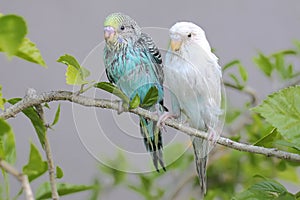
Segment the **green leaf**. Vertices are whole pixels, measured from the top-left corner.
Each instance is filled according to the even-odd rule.
[[[57,189],[59,196],[62,196],[75,193],[84,191],[88,190],[92,190],[94,187],[95,186],[85,185],[76,185],[64,183],[57,183]],[[51,198],[52,194],[51,191],[51,187],[49,183],[47,182],[44,183],[38,187],[36,194],[36,200],[48,199]]]
[[[7,100],[3,98],[2,95],[2,87],[0,84],[0,109],[4,110],[4,105],[6,101]]]
[[[79,70],[78,70],[72,65],[68,65],[66,72],[66,83],[70,85],[81,85],[86,84],[89,82],[85,80],[82,76]]]
[[[246,82],[248,79],[248,74],[245,68],[240,64],[238,66],[239,72],[243,81]]]
[[[81,67],[77,60],[71,55],[66,54],[58,58],[57,62],[63,63],[64,64],[68,66],[69,65],[71,65],[78,70],[80,70]]]
[[[44,103],[43,106],[46,108],[50,109],[50,107],[48,103]]]
[[[299,53],[300,51],[300,41],[298,40],[294,40],[293,42],[296,47],[298,51]]]
[[[239,110],[231,108],[230,110],[229,108],[226,114],[226,123],[230,124],[231,123],[235,121],[241,114],[241,110]]]
[[[300,146],[300,136],[299,132],[300,128],[300,86],[296,86],[294,87],[290,87],[279,91],[272,94],[267,97],[262,104],[252,109],[254,111],[258,113],[264,117],[268,123],[270,123],[273,127],[277,128],[281,135],[288,141]]]
[[[130,109],[133,109],[138,107],[140,103],[140,98],[138,94],[136,94],[134,98],[130,101],[129,106]]]
[[[253,185],[247,190],[239,194],[234,198],[232,199],[239,200],[251,200],[249,199],[258,200],[295,200],[295,196],[287,192],[286,188],[279,183],[275,181],[270,179],[266,179],[266,180],[256,183]]]
[[[294,149],[298,151],[300,151],[300,146],[298,146],[292,142],[290,142],[283,140],[276,140],[274,143],[277,145],[287,147]]]
[[[250,189],[251,190],[259,190],[273,194],[271,193],[274,193],[281,194],[285,192],[287,192],[286,188],[276,181],[274,180],[268,179],[264,181],[262,181],[253,185]]]
[[[30,182],[44,174],[48,169],[48,166],[47,161],[43,161],[42,157],[39,151],[36,146],[32,143],[30,145],[30,153],[29,157],[28,162],[24,167],[23,165],[23,173],[27,175]]]
[[[129,103],[129,99],[119,88],[112,84],[108,82],[100,82],[98,83],[97,83],[93,86],[95,87],[106,91],[117,96],[118,97],[123,100],[123,102],[128,104]]]
[[[254,143],[253,145],[260,146],[265,146],[267,144],[274,142],[275,138],[276,140],[277,133],[278,133],[276,129],[274,128],[270,133],[264,136]]]
[[[87,84],[88,82],[86,79],[90,74],[89,70],[81,66],[80,65],[76,59],[73,56],[66,54],[62,56],[56,61],[62,63],[68,66],[67,68],[66,75],[66,83],[70,85],[80,85]]]
[[[244,88],[243,87],[240,82],[238,78],[233,74],[232,73],[230,74],[229,75],[235,83],[235,86],[239,88],[240,90]]]
[[[100,197],[99,198],[102,187],[101,189],[101,185],[98,179],[96,178],[95,178],[93,183],[94,187],[94,188],[91,193],[90,198],[89,196],[88,200],[98,200]]]
[[[0,48],[9,56],[15,55],[17,52],[24,38],[27,33],[27,30],[26,23],[22,17],[15,15],[7,15],[0,17]]]
[[[283,54],[276,54],[272,57],[275,57],[275,66],[278,72],[281,73],[285,70],[284,67],[285,64]]]
[[[39,50],[33,42],[28,38],[24,38],[23,41],[16,54],[15,54],[16,56],[28,61],[34,63],[38,64],[46,68],[47,68],[46,64],[44,60],[41,55],[40,51]]]
[[[259,53],[259,56],[254,58],[254,61],[257,65],[264,73],[266,76],[270,77],[273,70],[273,67],[268,57],[267,57],[261,53]]]
[[[141,107],[145,108],[150,107],[156,103],[157,103],[158,97],[158,89],[154,86],[152,86],[148,91],[142,102]]]
[[[5,160],[11,164],[14,164],[16,159],[16,154],[15,137],[11,127],[10,126],[4,119],[0,118],[0,158]]]
[[[53,121],[51,125],[52,126],[53,126],[58,122],[60,115],[60,104],[59,104],[56,111],[54,120]]]
[[[43,122],[39,116],[39,115],[35,109],[33,108],[35,107],[31,107],[24,109],[22,112],[29,118],[31,122],[34,127],[37,134],[40,142],[42,146],[43,147],[44,147],[45,141],[46,128]],[[14,98],[7,101],[9,102],[9,103],[14,105],[15,104],[21,100],[21,98]]]
[[[228,63],[223,66],[223,72],[232,67],[238,64],[240,64],[240,61],[238,60],[234,60]]]
[[[64,174],[62,170],[59,166],[56,166],[56,178],[60,179],[61,178],[65,175]]]

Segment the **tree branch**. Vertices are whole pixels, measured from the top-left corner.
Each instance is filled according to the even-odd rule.
[[[48,139],[47,132],[45,134],[45,151],[48,164],[48,169],[50,182],[52,195],[52,199],[54,200],[58,200],[59,198],[59,196],[57,190],[55,176],[55,170],[54,163],[52,155],[51,147]],[[45,126],[47,127],[47,126],[44,114],[43,107],[40,105],[42,104],[39,104],[35,106],[37,111]]]
[[[31,187],[29,183],[27,175],[26,175],[22,173],[18,172],[18,170],[16,169],[4,160],[0,158],[0,167],[7,172],[12,175],[20,181],[22,185],[22,187],[25,192],[26,200],[34,200],[34,197],[32,192]]]
[[[83,106],[92,107],[99,107],[109,109],[118,110],[118,105],[117,101],[111,101],[103,99],[95,99],[88,97],[80,95],[75,95],[74,93],[67,91],[53,91],[51,92],[45,92],[32,98],[25,98],[14,105],[10,107],[4,112],[0,114],[0,117],[6,119],[13,117],[24,109],[32,106],[37,105],[48,102],[57,101],[68,101],[79,104]],[[217,141],[218,144],[237,150],[242,151],[276,157],[282,159],[300,162],[300,155],[283,151],[273,148],[266,148],[243,143],[236,142],[224,137],[220,137]],[[180,123],[172,119],[166,119],[165,124],[183,132],[189,135],[202,138],[207,139],[207,133],[195,129]],[[139,115],[143,116],[152,120],[157,121],[159,116],[146,110],[141,108],[137,108],[129,111],[130,112]]]
[[[248,95],[251,99],[251,104],[252,106],[256,106],[258,102],[258,98],[255,90],[248,86],[246,86],[242,88],[239,87],[228,82],[224,82],[224,85],[228,87],[242,92]]]

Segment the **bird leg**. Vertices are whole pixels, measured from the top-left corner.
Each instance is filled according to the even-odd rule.
[[[166,133],[165,122],[166,120],[170,118],[175,119],[179,118],[179,115],[174,114],[169,112],[165,112],[161,114],[158,114],[158,116],[157,127],[162,128]]]

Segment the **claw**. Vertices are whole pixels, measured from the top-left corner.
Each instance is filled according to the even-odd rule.
[[[124,112],[123,102],[122,101],[118,101],[118,107],[117,114],[119,115]]]
[[[159,116],[157,123],[157,127],[162,128],[166,133],[165,121],[170,118],[176,119],[180,116],[171,113],[169,112],[165,112]]]

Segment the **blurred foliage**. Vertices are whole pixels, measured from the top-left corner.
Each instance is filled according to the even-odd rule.
[[[242,107],[236,107],[230,103],[232,99],[228,98],[228,107],[225,125],[227,136],[235,140],[269,148],[274,148],[300,154],[300,135],[299,131],[300,117],[300,103],[299,79],[300,71],[296,69],[294,61],[299,60],[300,50],[300,41],[294,41],[295,49],[284,50],[267,55],[261,52],[253,59],[254,63],[258,68],[271,82],[279,78],[283,89],[270,94],[258,107],[255,101],[255,93],[249,89],[248,81],[251,77],[240,60],[234,60],[223,67],[224,79],[225,86],[235,89],[239,94],[246,93],[253,98],[244,102]],[[300,199],[300,187],[295,194],[288,190],[281,181],[292,183],[296,185],[300,185],[299,174],[299,163],[233,150],[217,145],[211,153],[207,173],[208,191],[205,199],[233,199],[238,200],[253,199]],[[154,169],[152,173],[128,174],[117,169],[126,169],[128,164],[123,154],[119,152],[114,159],[107,159],[108,166],[100,165],[98,174],[91,185],[78,185],[59,182],[57,186],[59,195],[66,195],[87,190],[91,190],[90,200],[105,199],[108,194],[113,192],[119,188],[124,188],[131,191],[146,200],[155,199],[188,199],[193,200],[198,199],[199,185],[194,164],[192,151],[186,151],[183,155],[167,167],[167,172],[157,173]],[[46,65],[37,47],[26,37],[27,27],[25,20],[21,17],[16,15],[0,15],[0,52],[4,52],[9,59],[15,56],[25,60],[45,67]],[[151,88],[142,102],[138,96],[130,100],[125,94],[112,84],[103,82],[97,83],[84,89],[85,84],[93,83],[87,79],[91,73],[79,63],[73,56],[66,54],[60,57],[57,61],[67,65],[66,76],[66,83],[72,85],[80,85],[81,89],[78,94],[82,93],[91,87],[102,89],[119,97],[130,108],[151,106],[157,101],[158,93],[157,88]],[[11,127],[5,120],[0,119],[0,157],[13,165],[16,160],[15,136]],[[31,142],[28,162],[23,167],[23,173],[28,175],[30,181],[40,178],[48,169],[48,165],[37,147]],[[58,123],[61,109],[59,105],[54,116],[51,125],[45,124],[34,106],[24,109],[23,113],[29,118],[43,148],[47,129]],[[46,182],[35,188],[35,199],[47,199],[51,198],[50,182]],[[183,144],[174,144],[165,150],[164,155],[167,163],[175,159],[176,152],[181,152],[184,148]],[[2,170],[5,183],[0,183],[0,199],[10,199],[10,183],[6,172]],[[0,109],[4,110],[6,101],[2,94],[2,89],[0,85]],[[56,179],[63,178],[64,172],[60,167],[56,165]],[[8,99],[9,104],[17,104],[21,98]],[[22,190],[15,196],[16,200],[23,191]],[[50,108],[49,104],[43,104],[44,107]]]

